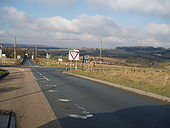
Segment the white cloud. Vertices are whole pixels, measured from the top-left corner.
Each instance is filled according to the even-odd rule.
[[[145,30],[148,34],[157,35],[168,35],[169,37],[170,33],[170,25],[166,24],[158,24],[153,23],[149,24],[148,26],[146,26]]]
[[[0,35],[3,35],[5,32],[2,30],[0,30]]]
[[[16,36],[21,37],[19,36],[24,36],[28,37],[26,42],[23,38],[19,41],[28,43],[29,36],[31,37],[30,42],[35,38],[40,42],[47,43],[54,45],[71,47],[69,46],[74,46],[99,47],[100,38],[101,34],[106,45],[106,47],[113,47],[120,45],[153,45],[155,46],[164,44],[160,42],[170,42],[170,37],[169,39],[170,31],[170,25],[166,24],[156,24],[152,23],[146,26],[144,29],[135,27],[127,27],[116,23],[112,17],[99,15],[91,16],[84,14],[78,16],[73,19],[67,19],[59,16],[55,17],[47,18],[34,18],[30,16],[24,12],[12,7],[4,7],[0,9],[0,19],[4,21],[4,25],[9,26],[5,32],[2,28],[0,31],[0,35]],[[10,27],[10,32],[8,31]]]
[[[88,0],[88,2],[89,6],[97,8],[109,9],[111,10],[128,11],[135,11],[147,13],[162,15],[166,16],[170,16],[170,1],[168,0]]]
[[[27,0],[33,3],[43,4],[47,5],[54,6],[61,8],[66,8],[75,6],[75,4],[76,0]]]
[[[18,11],[16,8],[12,7],[2,7],[4,8],[0,8],[0,12],[1,16],[2,16],[7,19],[17,21],[25,21],[31,18],[32,17],[29,17],[26,13],[22,11]]]

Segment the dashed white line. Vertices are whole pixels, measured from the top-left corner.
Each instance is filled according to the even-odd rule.
[[[43,75],[41,73],[37,71],[38,74],[41,75]]]
[[[48,82],[50,80],[46,77],[42,75]]]
[[[32,66],[29,60],[28,62],[30,66]]]
[[[43,78],[37,78],[37,80],[41,79],[45,79]]]
[[[40,76],[44,77],[42,78],[41,79],[45,78],[43,79],[47,79],[45,80],[49,81],[49,79],[43,75],[38,71],[36,69],[32,69],[36,71],[36,74],[37,72]]]

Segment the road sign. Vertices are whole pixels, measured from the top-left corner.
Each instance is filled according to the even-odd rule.
[[[50,56],[47,52],[46,55],[46,59],[50,59]]]
[[[62,58],[58,58],[58,61],[61,62],[64,60]]]
[[[21,56],[19,55],[17,55],[17,59],[21,59]]]
[[[79,60],[79,50],[70,50],[69,53],[69,60]]]
[[[88,63],[90,58],[90,56],[89,55],[85,55],[84,57],[83,55],[83,63]]]

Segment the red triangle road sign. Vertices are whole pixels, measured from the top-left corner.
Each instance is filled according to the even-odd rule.
[[[79,60],[79,50],[70,50],[69,53],[69,60]]]

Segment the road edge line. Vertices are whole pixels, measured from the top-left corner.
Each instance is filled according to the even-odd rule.
[[[102,83],[106,85],[107,85],[118,88],[128,91],[136,93],[142,95],[146,96],[160,100],[170,103],[170,98],[168,97],[157,94],[150,92],[138,89],[125,86],[116,84],[109,82],[108,82],[101,80],[93,78],[92,78],[85,76],[75,74],[66,72],[62,72],[62,73],[75,76],[78,77],[90,80],[97,82]]]

